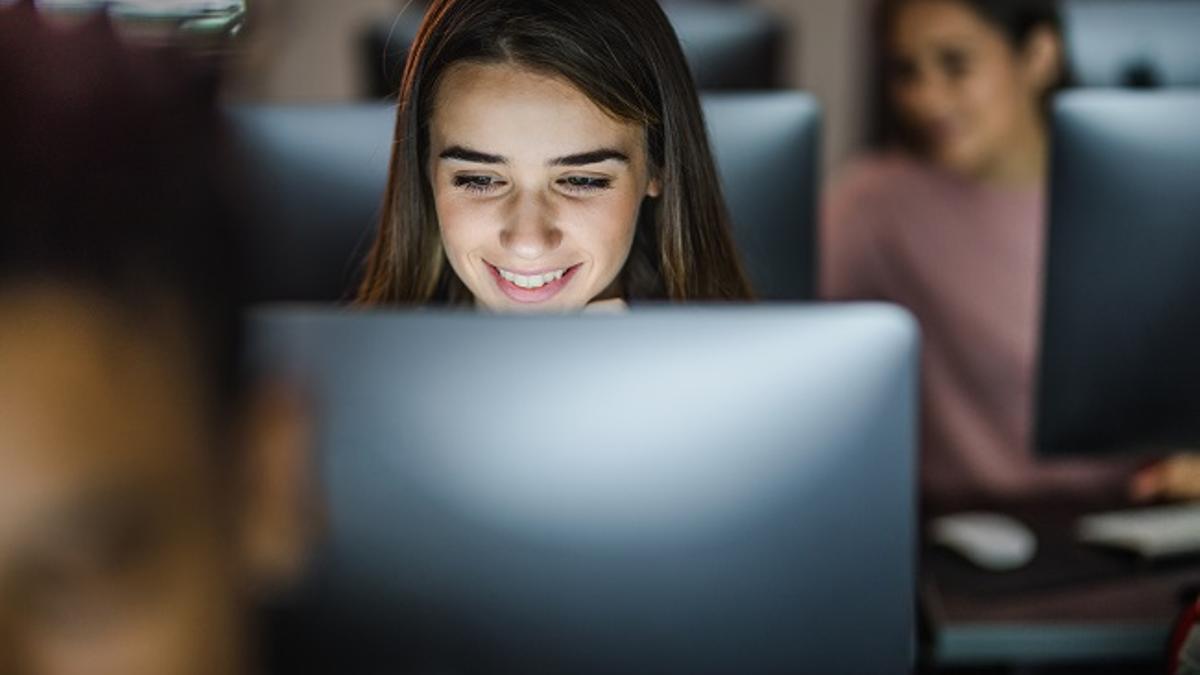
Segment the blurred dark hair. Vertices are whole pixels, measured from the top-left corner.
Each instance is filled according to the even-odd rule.
[[[446,262],[427,173],[428,123],[438,83],[449,66],[460,61],[507,62],[564,77],[607,113],[645,128],[651,170],[662,181],[662,196],[643,202],[632,251],[620,278],[630,299],[699,300],[749,299],[751,290],[740,266],[694,83],[673,29],[656,0],[436,0],[429,8],[408,59],[400,91],[394,144],[381,222],[359,294],[360,303],[466,302],[470,294]]]
[[[1062,33],[1060,13],[1057,0],[951,0],[967,8],[1003,34],[1014,48],[1019,49],[1025,46],[1036,29],[1047,26],[1057,32]],[[884,0],[881,9],[882,19],[885,27],[890,27],[896,12],[903,6],[915,0]]]
[[[956,3],[968,9],[1003,35],[1014,50],[1023,50],[1027,45],[1037,29],[1048,28],[1062,37],[1063,27],[1058,0],[940,0]],[[872,22],[873,80],[870,96],[873,100],[872,108],[875,112],[870,136],[875,145],[903,139],[903,134],[892,107],[888,91],[888,45],[896,17],[904,7],[915,2],[929,0],[878,0]],[[1047,91],[1046,102],[1059,90],[1070,84],[1069,69],[1064,48],[1062,74],[1059,81]]]
[[[198,378],[207,378],[215,404],[230,405],[241,386],[242,290],[236,216],[222,178],[223,154],[213,69],[172,50],[134,48],[121,43],[102,15],[73,28],[48,25],[29,1],[0,11],[0,233],[0,293],[32,284],[67,285],[93,293],[125,315],[135,331],[182,310],[194,354],[189,355]]]

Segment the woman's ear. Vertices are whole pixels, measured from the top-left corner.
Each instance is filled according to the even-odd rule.
[[[650,179],[646,191],[646,197],[656,198],[660,196],[662,191],[661,186],[661,182],[659,178],[655,177]]]
[[[1024,51],[1024,67],[1027,81],[1039,96],[1050,90],[1062,79],[1066,66],[1062,39],[1059,32],[1048,26],[1041,26],[1034,29],[1027,42]]]

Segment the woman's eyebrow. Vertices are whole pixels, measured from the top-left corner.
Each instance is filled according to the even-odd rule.
[[[625,163],[630,163],[629,157],[624,153],[618,150],[610,148],[602,148],[594,150],[563,156],[550,160],[547,164],[551,166],[561,166],[578,167],[613,160]],[[488,164],[508,164],[508,159],[502,156],[486,153],[468,148],[460,145],[454,145],[445,149],[439,154],[439,158],[475,163]]]
[[[504,156],[490,154],[474,150],[459,145],[455,145],[447,148],[439,154],[439,159],[449,159],[475,163],[490,164],[506,164],[507,160]]]
[[[86,535],[96,536],[120,527],[122,523],[140,522],[159,517],[162,512],[161,491],[139,481],[120,479],[112,482],[90,487],[67,504],[55,507],[52,511],[42,515],[38,535],[45,543],[69,545],[78,541]]]
[[[614,160],[629,164],[629,157],[624,153],[618,150],[609,148],[602,148],[596,150],[554,158],[548,164],[552,166],[568,166],[575,167],[599,163],[610,160]]]

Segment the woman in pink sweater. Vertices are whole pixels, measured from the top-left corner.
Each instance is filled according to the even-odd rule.
[[[1063,48],[1057,11],[1051,0],[883,0],[879,33],[886,62],[886,95],[897,124],[898,150],[864,159],[845,170],[828,197],[822,233],[822,295],[833,300],[878,299],[905,305],[919,318],[923,331],[922,491],[934,506],[1005,502],[1042,496],[1090,501],[1200,497],[1200,475],[1195,460],[1183,457],[1145,467],[1139,460],[1041,462],[1033,458],[1031,438],[1040,308],[1048,145],[1046,99],[1064,80]]]

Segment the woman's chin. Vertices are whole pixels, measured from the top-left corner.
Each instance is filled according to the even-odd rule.
[[[582,311],[588,303],[567,298],[558,297],[542,302],[520,302],[505,298],[491,298],[481,301],[476,295],[476,307],[484,311],[499,314],[544,314],[567,313]]]
[[[933,162],[945,170],[955,174],[971,177],[977,175],[982,172],[987,163],[984,155],[974,145],[965,141],[955,142],[933,147],[929,155]]]

